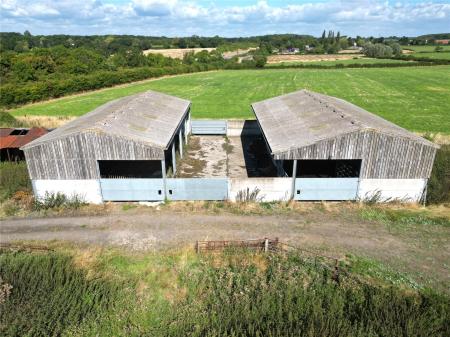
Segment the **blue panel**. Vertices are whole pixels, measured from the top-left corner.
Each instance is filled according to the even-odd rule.
[[[192,134],[197,135],[226,135],[227,131],[227,120],[192,120],[191,124],[192,126]]]
[[[295,182],[295,187],[294,200],[356,200],[358,185],[359,178],[297,178]]]
[[[101,189],[104,202],[105,201],[159,201],[164,199],[163,183],[163,179],[157,178],[159,179],[100,179]]]
[[[223,200],[227,199],[228,193],[228,178],[171,178],[167,180],[167,197],[171,200]]]

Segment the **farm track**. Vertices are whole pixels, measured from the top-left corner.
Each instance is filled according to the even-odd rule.
[[[153,250],[177,246],[191,246],[198,240],[224,240],[274,237],[291,244],[340,257],[348,253],[371,257],[381,261],[396,269],[415,274],[418,278],[433,279],[439,284],[450,284],[450,272],[448,263],[450,259],[449,228],[436,226],[428,229],[423,233],[410,229],[398,232],[377,223],[360,221],[353,216],[342,216],[338,217],[326,212],[311,211],[304,213],[280,215],[239,215],[227,213],[217,214],[151,209],[141,210],[117,211],[113,214],[98,216],[13,219],[0,221],[0,242],[33,241],[67,241],[79,244],[110,245],[136,250]]]

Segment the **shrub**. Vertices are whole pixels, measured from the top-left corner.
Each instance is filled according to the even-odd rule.
[[[34,209],[38,211],[40,210],[55,209],[59,208],[70,209],[78,209],[82,206],[86,204],[83,197],[76,194],[69,196],[69,197],[64,194],[59,192],[57,193],[52,193],[46,192],[44,197],[35,199],[34,202]]]
[[[440,149],[437,152],[434,163],[432,171],[431,176],[428,182],[427,197],[427,201],[429,204],[446,203],[450,203],[450,145],[442,145]]]
[[[6,111],[0,110],[0,127],[22,127],[26,126],[24,123],[19,121]]]
[[[392,57],[394,51],[393,48],[387,45],[380,43],[373,44],[371,43],[366,43],[363,48],[363,52],[366,56],[370,57],[381,58],[388,58]],[[398,52],[397,48],[396,51]],[[400,52],[401,54],[401,49]]]

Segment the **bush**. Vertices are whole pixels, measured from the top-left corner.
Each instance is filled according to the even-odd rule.
[[[442,145],[440,149],[437,152],[435,159],[431,176],[428,182],[427,199],[427,203],[431,204],[444,203],[450,203],[450,145]]]
[[[381,58],[391,58],[394,52],[393,48],[387,45],[380,43],[373,44],[371,43],[366,43],[363,48],[363,52],[366,56],[370,57]]]
[[[82,197],[75,194],[69,197],[64,194],[59,192],[57,193],[52,193],[46,192],[44,198],[38,198],[34,200],[34,209],[38,211],[42,210],[62,208],[67,209],[78,209],[82,206],[87,204]]]
[[[1,110],[0,111],[0,127],[25,127],[26,125],[22,122],[19,121],[12,116],[12,115],[5,111]]]

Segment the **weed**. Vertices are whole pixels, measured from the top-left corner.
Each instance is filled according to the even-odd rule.
[[[59,192],[57,193],[52,193],[46,192],[44,197],[35,199],[34,204],[34,209],[38,211],[43,210],[62,208],[65,209],[78,209],[86,204],[83,197],[76,194],[68,197],[64,194]]]
[[[243,190],[238,191],[237,195],[236,196],[236,201],[239,202],[243,203],[248,202],[257,202],[261,201],[264,197],[264,196],[259,197],[260,189],[256,187],[251,191],[250,192],[250,188],[247,188]]]
[[[126,211],[137,208],[137,205],[133,204],[126,204],[122,205],[122,210],[125,211]]]

